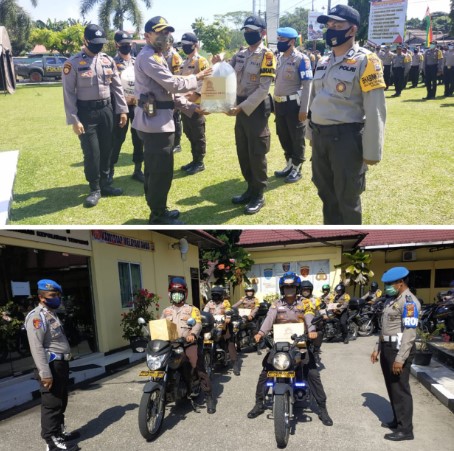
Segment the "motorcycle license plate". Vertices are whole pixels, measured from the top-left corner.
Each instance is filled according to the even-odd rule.
[[[164,377],[165,373],[164,371],[159,371],[143,370],[145,371],[141,371],[139,374],[140,377],[145,377],[160,378]]]
[[[204,340],[203,343],[206,344],[212,344],[213,342],[213,340]]]
[[[295,376],[295,372],[293,371],[268,371],[267,373],[267,377],[272,377],[272,378],[276,377],[287,378],[294,378]]]

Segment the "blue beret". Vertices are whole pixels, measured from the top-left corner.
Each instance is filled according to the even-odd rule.
[[[299,36],[297,31],[293,28],[289,27],[282,27],[277,29],[277,35],[281,37],[292,39],[296,38]]]
[[[49,291],[55,291],[62,292],[62,288],[59,284],[52,280],[48,279],[43,279],[39,281],[38,282],[38,290]]]
[[[381,278],[382,282],[387,283],[395,282],[396,281],[404,278],[409,274],[409,270],[405,267],[399,267],[401,266],[397,267],[394,267],[385,272]]]

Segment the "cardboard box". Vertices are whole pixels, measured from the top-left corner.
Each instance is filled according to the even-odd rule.
[[[253,309],[239,308],[238,311],[240,316],[249,316],[252,310]]]
[[[338,304],[339,303],[329,303],[327,306],[327,310],[337,310],[339,309]]]
[[[153,320],[149,321],[149,327],[151,339],[155,339],[171,341],[178,339],[178,334],[176,325],[172,322],[165,319],[160,319],[158,320]]]
[[[284,342],[293,343],[291,336],[294,334],[301,335],[305,333],[305,325],[303,322],[300,323],[273,324],[273,333],[274,337],[273,338],[275,343],[280,342]],[[298,347],[304,346],[303,341]]]

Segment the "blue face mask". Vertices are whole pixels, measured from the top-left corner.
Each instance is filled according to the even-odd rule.
[[[385,293],[390,296],[396,296],[398,293],[398,291],[394,286],[390,285],[386,285],[385,288]]]
[[[44,302],[46,306],[52,309],[58,309],[58,308],[61,304],[62,298],[60,297],[55,297],[51,298],[45,298]]]

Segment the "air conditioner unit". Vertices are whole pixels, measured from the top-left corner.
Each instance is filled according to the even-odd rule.
[[[416,261],[416,251],[403,251],[402,256],[402,261]]]

